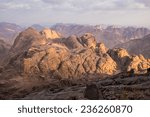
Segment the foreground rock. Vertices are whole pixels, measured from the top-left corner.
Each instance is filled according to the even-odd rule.
[[[98,87],[94,84],[87,84],[86,87],[84,94],[84,97],[88,99],[94,100],[98,100],[99,98],[99,91]]]
[[[120,75],[122,74],[120,74],[113,77],[109,77],[105,79],[101,80],[100,81],[101,77],[97,77],[97,79],[90,80],[90,83],[96,85],[91,85],[87,87],[86,82],[83,80],[67,80],[62,82],[58,80],[46,80],[42,81],[27,79],[26,80],[19,77],[14,79],[8,80],[0,80],[0,99],[16,99],[45,100],[68,100],[97,99],[110,99],[121,99],[125,100],[130,99],[150,99],[150,77],[143,75],[139,75],[135,77],[126,76],[122,77]]]

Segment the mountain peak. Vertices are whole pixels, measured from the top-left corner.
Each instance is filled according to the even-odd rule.
[[[31,27],[28,28],[20,33],[15,40],[13,45],[11,51],[22,51],[27,49],[31,47],[32,46],[34,46],[44,44],[46,43],[46,41],[45,37],[44,37],[35,29]]]

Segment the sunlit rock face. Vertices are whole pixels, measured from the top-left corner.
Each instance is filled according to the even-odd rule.
[[[61,35],[61,34],[51,29],[47,28],[46,28],[40,32],[43,36],[44,35],[46,39],[55,39],[63,37]]]
[[[44,36],[43,36],[37,31],[33,28],[29,27],[29,28],[19,34],[15,40],[13,45],[11,49],[11,51],[17,53],[19,51],[23,51],[27,50],[31,47],[34,46],[38,46],[46,44],[47,41]]]
[[[142,56],[144,55],[140,55],[138,56],[133,56],[131,57],[131,61],[129,65],[128,66],[127,70],[130,71],[132,69],[136,70],[134,71],[138,73],[139,72],[145,72],[146,73],[148,68],[150,68],[150,63],[149,59],[146,59]]]
[[[108,52],[111,57],[117,62],[119,68],[124,71],[129,71],[133,70],[136,72],[134,73],[139,73],[146,72],[146,71],[150,66],[150,64],[149,59],[144,58],[144,56],[142,55],[137,56],[139,55],[132,55],[134,56],[129,55],[129,54],[125,49],[119,48],[117,49],[108,50],[110,51]]]
[[[93,75],[98,74],[113,75],[120,71],[129,71],[133,69],[138,72],[144,69],[146,69],[146,65],[149,61],[142,56],[138,56],[138,58],[132,56],[128,54],[128,52],[124,49],[109,49],[102,43],[97,43],[94,36],[90,33],[86,33],[80,37],[73,35],[67,38],[60,38],[56,40],[49,41],[50,37],[49,32],[51,30],[46,30],[44,34],[48,33],[47,35],[43,35],[43,33],[40,33],[34,29],[28,28],[19,35],[16,39],[14,44],[11,49],[12,56],[10,58],[8,66],[10,65],[23,74],[29,76],[40,76],[38,75],[50,76],[50,78],[68,79],[77,78],[81,78],[86,75],[92,74]],[[58,36],[53,36],[56,37]]]
[[[143,55],[133,55],[129,54],[127,50],[122,48],[108,49],[103,42],[98,43],[92,33],[86,33],[80,36],[74,35],[67,37],[59,37],[58,39],[56,33],[52,34],[51,30],[47,30],[42,33],[32,28],[28,28],[19,34],[15,40],[14,44],[11,48],[4,42],[0,40],[0,52],[0,56],[5,58],[3,61],[0,57],[0,61],[4,64],[0,65],[0,99],[49,99],[47,100],[54,99],[150,99],[150,77],[150,59],[146,59]],[[3,56],[6,51],[7,56]]]
[[[81,38],[82,43],[86,48],[86,46],[90,48],[95,48],[96,46],[96,40],[93,34],[89,33],[85,33]]]

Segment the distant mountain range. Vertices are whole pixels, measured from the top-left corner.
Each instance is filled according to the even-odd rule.
[[[16,37],[19,33],[20,32],[25,28],[23,28],[20,26],[12,23],[0,22],[0,39],[5,41],[6,43],[13,44],[13,42]]]
[[[119,47],[124,48],[131,54],[143,54],[145,57],[150,58],[150,35],[148,35],[140,39],[138,39],[132,40],[122,44],[117,45],[116,47],[121,48]]]

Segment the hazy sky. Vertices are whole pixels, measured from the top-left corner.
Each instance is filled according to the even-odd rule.
[[[0,0],[0,22],[4,21],[7,22],[11,22],[19,24],[43,24],[50,23],[48,24],[59,23],[68,23],[89,24],[108,24],[129,25],[146,26],[150,27],[150,0]]]

